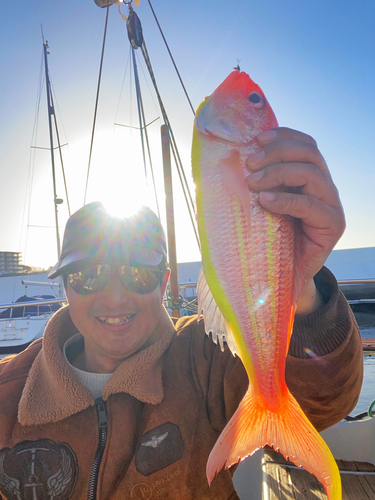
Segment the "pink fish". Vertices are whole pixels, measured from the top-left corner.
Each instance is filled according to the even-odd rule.
[[[341,481],[336,463],[328,447],[309,421],[288,389],[285,380],[285,363],[292,331],[296,305],[303,283],[303,275],[299,262],[296,242],[298,235],[293,218],[270,213],[258,203],[258,193],[249,191],[246,181],[246,159],[260,149],[254,138],[262,131],[277,127],[277,120],[262,90],[244,72],[234,71],[226,79],[198,108],[195,121],[192,152],[193,175],[196,186],[197,220],[202,250],[202,271],[198,285],[199,311],[204,311],[206,333],[212,332],[213,339],[223,345],[224,338],[232,352],[240,356],[249,378],[249,388],[235,413],[221,434],[210,455],[207,466],[207,476],[209,483],[223,467],[228,468],[268,444],[287,458],[315,475],[325,487],[329,500],[341,500]]]

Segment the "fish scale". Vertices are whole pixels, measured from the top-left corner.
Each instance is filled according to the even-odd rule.
[[[250,351],[256,350],[252,358],[256,367],[261,373],[259,390],[270,395],[271,399],[277,398],[275,383],[279,378],[267,376],[269,364],[277,365],[271,358],[277,354],[275,350],[267,349],[267,345],[273,340],[266,333],[270,331],[285,330],[289,321],[290,311],[286,311],[282,301],[276,296],[282,288],[285,299],[285,286],[278,281],[278,255],[282,256],[281,247],[290,258],[294,255],[292,221],[279,217],[270,218],[268,213],[261,208],[254,193],[251,201],[256,207],[251,218],[251,228],[247,227],[245,214],[239,215],[241,208],[238,198],[228,191],[221,175],[213,176],[209,168],[207,175],[202,176],[202,189],[209,188],[221,202],[215,204],[215,214],[210,214],[208,209],[206,231],[213,250],[211,257],[213,265],[217,270],[218,278],[228,291],[228,297],[241,328],[245,333],[245,337]],[[269,257],[267,262],[261,261],[259,266],[253,256],[261,241],[265,241],[266,253]],[[256,303],[265,291],[268,296],[268,308],[257,307]],[[220,227],[223,219],[228,221],[226,227],[232,230],[227,233]],[[285,358],[283,363],[281,357],[278,368],[282,373],[285,369]],[[292,269],[289,269],[289,281],[288,286],[291,296]],[[277,236],[281,227],[285,225],[284,237]],[[250,290],[249,283],[255,284],[255,293]],[[237,227],[238,237],[234,238],[233,227]],[[240,262],[241,266],[234,268],[231,262]],[[206,202],[208,207],[212,206],[212,196]],[[268,251],[270,247],[274,249],[276,244],[278,248],[272,253]],[[246,280],[242,280],[244,272],[249,274]],[[265,290],[261,290],[259,285],[265,283]],[[287,274],[284,270],[284,282]],[[249,323],[253,326],[247,329]]]
[[[268,444],[298,465],[304,467],[318,478],[325,488],[329,500],[341,500],[341,482],[336,463],[326,444],[311,424],[288,389],[285,380],[286,357],[292,330],[296,304],[303,279],[295,249],[298,233],[291,217],[274,214],[265,210],[259,203],[258,194],[249,192],[246,182],[246,158],[260,149],[254,138],[260,132],[277,126],[276,118],[262,91],[246,74],[235,71],[201,104],[196,113],[192,152],[193,179],[196,185],[197,219],[202,251],[202,269],[197,286],[199,312],[203,311],[206,331],[224,349],[224,338],[230,349],[240,357],[248,375],[249,388],[238,408],[219,437],[208,459],[207,476],[209,484],[223,467],[227,468]],[[249,97],[252,93],[257,96],[250,101]]]

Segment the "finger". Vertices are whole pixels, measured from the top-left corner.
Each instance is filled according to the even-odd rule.
[[[289,188],[299,188],[299,193],[312,196],[332,206],[339,206],[340,202],[337,189],[330,176],[329,177],[313,164],[294,162],[296,163],[286,163],[270,165],[247,176],[247,182],[250,190],[255,191],[267,191],[282,187]]]
[[[267,131],[261,132],[257,135],[256,139],[258,143],[262,146],[272,141],[279,140],[290,140],[310,143],[316,147],[318,146],[314,138],[309,135],[302,132],[285,127],[279,127]]]
[[[286,215],[301,219],[304,224],[313,228],[318,228],[331,234],[336,234],[339,238],[345,230],[345,216],[341,204],[337,207],[332,207],[318,199],[312,196],[291,193],[279,192],[260,192],[259,197],[259,201],[262,206],[268,210],[275,213]]]
[[[250,156],[247,161],[248,170],[258,170],[264,166],[276,163],[280,163],[294,162],[314,164],[326,174],[330,176],[329,170],[323,157],[317,147],[310,143],[298,141],[285,140],[283,141],[273,141],[267,144],[258,152]]]

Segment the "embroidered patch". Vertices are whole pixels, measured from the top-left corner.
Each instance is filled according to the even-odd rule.
[[[178,426],[168,422],[145,433],[138,444],[135,459],[135,463],[137,471],[144,476],[148,476],[163,469],[179,460],[182,457],[184,449],[184,443]]]
[[[71,498],[75,487],[78,473],[78,468],[76,455],[67,443],[56,443],[48,439],[33,441],[24,441],[11,448],[3,448],[0,452],[0,490],[9,500],[30,499],[37,500],[42,499],[67,500]]]

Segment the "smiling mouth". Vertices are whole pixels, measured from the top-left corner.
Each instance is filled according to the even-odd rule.
[[[130,314],[132,315],[121,317],[115,317],[117,318],[109,317],[97,317],[98,320],[102,323],[107,325],[111,325],[116,326],[128,323],[134,316],[135,318],[135,314]]]

